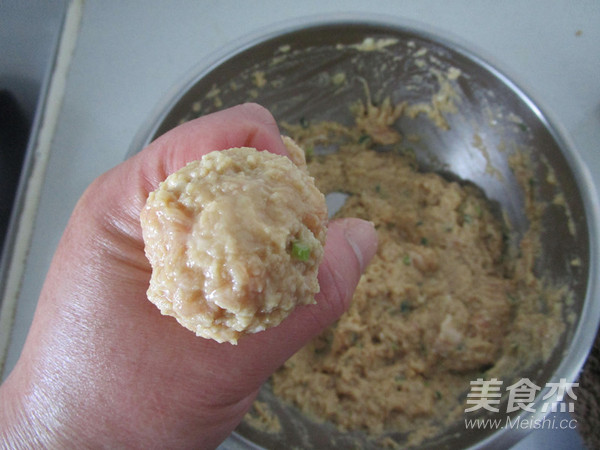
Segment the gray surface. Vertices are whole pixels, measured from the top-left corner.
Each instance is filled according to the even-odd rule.
[[[296,17],[336,11],[359,11],[386,14],[424,23],[461,40],[503,69],[538,100],[572,136],[595,179],[600,178],[600,155],[596,150],[600,137],[600,84],[597,80],[600,72],[600,3],[595,1],[458,1],[453,2],[423,1],[381,1],[376,4],[354,1],[331,3],[319,1],[276,1],[242,2],[228,0],[216,2],[181,1],[168,3],[159,1],[102,2],[88,0],[85,4],[79,39],[70,70],[65,98],[54,140],[35,230],[24,276],[13,336],[6,364],[7,372],[15,363],[21,350],[50,259],[76,200],[88,184],[98,175],[121,161],[139,127],[166,92],[192,67],[205,60],[216,50],[260,29]],[[540,430],[522,443],[522,448],[541,448],[532,439],[538,434],[567,449],[578,441],[574,433]]]
[[[51,2],[40,0],[30,0],[26,2],[18,0],[3,0],[0,4],[0,88],[8,90],[14,94],[18,102],[29,121],[32,122],[37,108],[40,93],[46,74],[52,63],[67,0],[56,0]]]
[[[11,113],[14,117],[0,117],[2,121],[1,128],[12,127],[11,133],[16,133],[16,125],[23,122],[18,131],[23,135],[6,142],[2,148],[2,152],[8,152],[0,157],[0,169],[3,191],[0,195],[2,222],[0,229],[0,256],[7,257],[12,249],[10,241],[4,242],[16,225],[11,217],[12,210],[19,210],[21,196],[17,189],[20,179],[26,179],[31,158],[25,155],[34,151],[32,142],[28,145],[29,131],[39,123],[40,118],[38,112],[43,101],[52,69],[67,2],[66,0],[47,2],[39,0],[26,3],[18,0],[7,0],[0,3],[0,90],[8,93],[15,102],[15,109]],[[5,269],[4,259],[0,259],[0,292],[2,292]],[[26,166],[24,170],[20,170],[21,165]],[[9,110],[2,110],[5,115]],[[5,225],[8,229],[5,235]]]

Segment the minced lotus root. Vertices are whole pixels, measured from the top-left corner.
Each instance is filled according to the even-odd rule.
[[[307,171],[303,151],[288,138],[284,139],[290,158],[246,147],[212,152],[172,174],[149,197],[140,215],[146,254],[152,266],[152,274],[147,295],[163,314],[172,316],[182,325],[202,337],[235,344],[241,335],[253,333],[278,325],[298,305],[314,303],[314,296],[319,290],[317,275],[326,234],[327,210],[324,197]]]

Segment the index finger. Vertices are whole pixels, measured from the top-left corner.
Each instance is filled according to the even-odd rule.
[[[251,147],[261,150],[267,150],[275,154],[287,155],[287,151],[281,139],[279,130],[274,118],[268,110],[257,104],[247,103],[205,116],[183,124],[159,137],[133,159],[141,162],[140,172],[151,184],[149,192],[154,189],[169,175],[184,166],[191,161],[199,159],[205,154],[217,150],[222,150],[234,147]]]
[[[89,210],[98,215],[99,222],[108,222],[139,242],[141,238],[139,215],[150,192],[154,191],[162,181],[191,161],[200,159],[204,155],[212,151],[246,146],[279,154],[289,156],[274,118],[268,110],[257,104],[250,103],[237,106],[199,118],[183,124],[159,137],[139,153],[96,179],[93,184],[99,189],[89,191],[94,193],[93,198],[83,197],[94,204]],[[119,196],[120,201],[115,201],[115,194]],[[106,178],[110,178],[110,182],[104,183]]]

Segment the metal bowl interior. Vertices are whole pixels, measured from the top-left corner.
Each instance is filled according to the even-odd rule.
[[[528,221],[524,210],[523,191],[511,167],[509,157],[517,151],[528,154],[534,166],[535,197],[548,205],[543,214],[542,249],[535,266],[539,275],[568,286],[574,301],[564,304],[564,317],[572,317],[549,361],[524,369],[520,376],[535,380],[538,385],[560,378],[575,379],[590,346],[598,321],[597,307],[586,320],[584,311],[593,296],[591,280],[593,223],[584,184],[577,173],[571,148],[536,105],[514,84],[495,68],[463,48],[431,33],[408,27],[374,21],[345,20],[298,26],[263,37],[225,55],[184,83],[144,128],[130,153],[136,153],[147,143],[186,120],[247,101],[253,101],[266,106],[280,123],[329,120],[350,124],[353,119],[349,104],[366,98],[366,85],[375,104],[388,97],[394,102],[430,102],[440,89],[440,79],[435,73],[458,69],[461,74],[452,83],[457,111],[443,115],[449,129],[442,129],[422,114],[412,118],[401,117],[394,125],[402,135],[418,135],[420,140],[410,143],[422,167],[477,185],[504,211],[519,238],[527,229]],[[352,445],[358,441],[365,447],[372,445],[358,433],[340,433],[334,427],[312,423],[292,408],[279,401],[266,386],[260,395],[279,417],[283,431],[277,434],[264,433],[243,425],[237,430],[236,445],[279,447],[324,448]],[[424,448],[451,448],[493,443],[505,446],[519,439],[519,433],[502,430],[466,430],[461,423],[423,444]],[[359,47],[368,37],[385,44],[371,52]],[[564,205],[553,201],[559,192],[565,197]]]

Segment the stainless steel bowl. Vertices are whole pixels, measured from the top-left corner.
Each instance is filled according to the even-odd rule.
[[[365,97],[365,82],[375,102],[389,96],[394,101],[427,102],[439,88],[439,80],[415,61],[422,56],[429,66],[446,71],[452,66],[462,73],[454,85],[458,112],[445,115],[450,129],[442,130],[425,117],[401,118],[395,126],[404,134],[417,134],[421,139],[412,145],[422,166],[475,183],[490,199],[499,203],[517,232],[523,234],[529,225],[524,210],[523,193],[507,159],[517,150],[528,152],[535,167],[535,196],[549,203],[543,214],[542,249],[536,268],[539,274],[568,285],[575,301],[564,305],[564,316],[573,316],[550,359],[544,364],[526,368],[520,376],[530,378],[540,385],[563,378],[572,381],[576,379],[594,339],[600,316],[598,278],[599,233],[598,206],[591,180],[570,142],[556,124],[515,84],[501,72],[465,47],[422,27],[373,18],[344,17],[333,19],[308,19],[248,40],[244,45],[220,52],[210,64],[201,67],[171,91],[137,136],[128,155],[134,154],[154,139],[183,121],[246,101],[255,101],[269,108],[279,122],[334,120],[345,124],[352,121],[349,104]],[[293,409],[283,404],[265,386],[260,395],[279,416],[284,431],[276,435],[260,432],[242,425],[227,443],[231,447],[302,448],[324,448],[356,444],[356,435],[341,434],[331,427],[312,424]],[[423,444],[423,448],[507,447],[524,436],[528,430],[509,429],[469,431],[460,422],[438,437]],[[376,51],[362,51],[355,46],[368,38],[396,41]],[[558,188],[565,195],[566,207],[551,204]],[[334,77],[341,72],[345,75],[345,83],[336,83]],[[538,406],[548,389],[543,389],[533,406]],[[538,412],[526,418],[540,419],[545,415],[537,408]],[[257,72],[264,74],[265,84],[256,76]],[[547,182],[551,171],[557,182]],[[474,134],[482,139],[474,143]],[[577,258],[580,265],[570,264]]]

